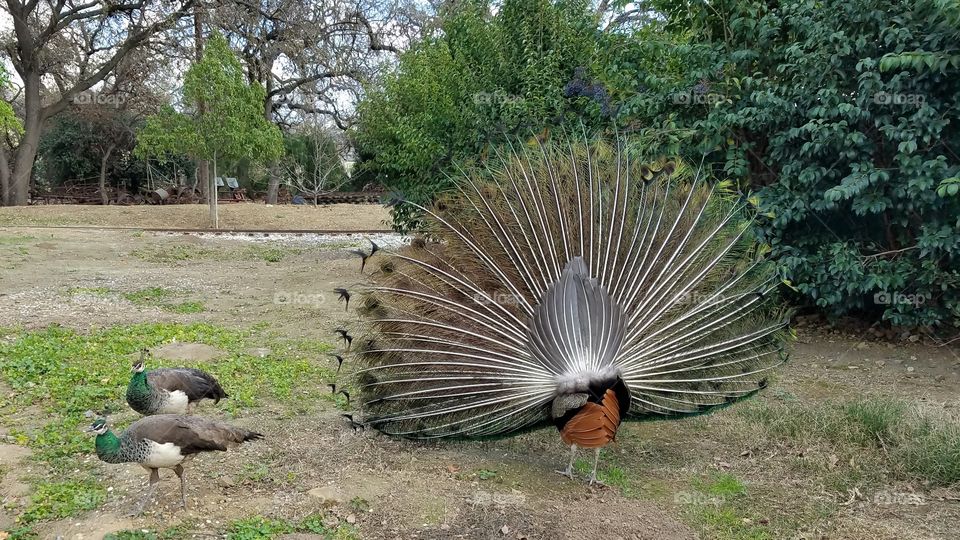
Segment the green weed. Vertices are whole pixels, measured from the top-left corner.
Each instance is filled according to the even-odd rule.
[[[73,296],[81,296],[81,295],[102,297],[110,295],[113,291],[107,287],[75,287],[68,290],[68,295]]]
[[[334,526],[328,526],[324,516],[319,514],[313,514],[298,522],[280,519],[273,519],[257,516],[236,521],[231,524],[226,536],[227,540],[271,540],[282,535],[300,532],[320,535],[329,540],[359,540],[359,536],[355,528],[349,525],[341,524]]]
[[[215,254],[214,250],[190,245],[178,244],[170,244],[161,246],[148,246],[132,251],[131,255],[146,262],[157,263],[173,263],[206,258],[210,257]]]
[[[175,294],[173,290],[160,287],[150,287],[152,288],[141,289],[136,291],[122,294],[124,298],[137,305],[156,305]]]
[[[20,517],[22,523],[31,523],[39,520],[63,518],[74,516],[84,511],[92,510],[102,504],[106,498],[106,489],[94,482],[65,481],[67,482],[40,483],[32,495],[25,511]]]
[[[205,306],[200,302],[190,301],[174,304],[164,304],[160,306],[169,311],[180,314],[193,314],[205,311]]]

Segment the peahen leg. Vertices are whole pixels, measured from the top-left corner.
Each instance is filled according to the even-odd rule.
[[[573,479],[573,466],[575,458],[576,452],[576,444],[571,444],[571,452],[569,461],[568,466],[565,470],[556,470],[555,472],[571,479]]]
[[[186,510],[186,498],[185,493],[186,489],[185,482],[184,471],[183,466],[179,464],[174,467],[174,471],[177,475],[180,480],[181,490],[181,507]]]
[[[129,515],[134,516],[138,516],[142,514],[146,503],[152,499],[159,481],[159,474],[157,468],[150,469],[149,486],[145,496],[135,508],[131,511]]]
[[[603,483],[597,480],[597,472],[600,452],[602,448],[598,447],[595,451],[595,458],[593,470],[589,478],[589,484],[593,484],[596,483],[601,484]]]

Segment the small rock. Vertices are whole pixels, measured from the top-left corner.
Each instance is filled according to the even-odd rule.
[[[907,368],[907,372],[909,373],[913,373],[915,370],[916,369],[912,366],[908,366]]]
[[[919,341],[920,340],[920,336],[915,334],[909,337],[909,341],[915,343]]]
[[[869,349],[869,344],[865,342],[861,341],[854,347],[858,350],[862,350]]]
[[[910,358],[911,361],[916,361],[917,359],[917,357],[913,355],[911,355]]]
[[[252,356],[260,358],[264,358],[270,355],[271,351],[269,348],[263,347],[255,347],[253,348],[249,348],[245,350],[246,353]]]
[[[353,514],[349,514],[346,519],[347,523],[351,524],[355,524],[356,522],[356,516]]]
[[[505,535],[509,534],[510,530],[509,526],[508,525],[504,525],[500,530],[501,535]]]

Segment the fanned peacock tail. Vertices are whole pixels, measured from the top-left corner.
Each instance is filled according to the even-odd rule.
[[[483,173],[464,174],[456,191],[425,209],[425,236],[389,258],[359,308],[370,324],[370,334],[358,348],[357,381],[366,422],[389,434],[418,438],[498,436],[550,422],[553,398],[601,380],[621,378],[630,392],[629,417],[635,419],[702,413],[753,394],[766,384],[767,371],[784,361],[788,318],[777,300],[778,274],[749,233],[753,211],[751,203],[733,191],[729,182],[711,182],[678,161],[638,162],[628,140],[526,147],[503,156]]]

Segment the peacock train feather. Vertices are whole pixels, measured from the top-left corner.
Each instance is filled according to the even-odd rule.
[[[755,394],[766,385],[768,371],[784,361],[788,315],[777,301],[778,272],[749,233],[756,209],[727,182],[713,182],[677,161],[639,162],[629,140],[528,146],[500,156],[496,164],[457,180],[457,189],[428,208],[418,207],[424,214],[423,237],[388,257],[374,284],[364,294],[359,309],[369,324],[369,334],[357,349],[357,378],[365,422],[390,435],[418,438],[502,436],[559,420],[565,406],[583,405],[587,398],[623,382],[628,392],[617,402],[629,419],[661,418],[702,413]]]

